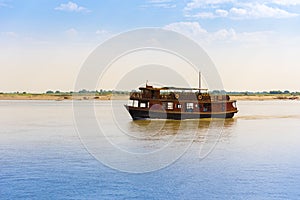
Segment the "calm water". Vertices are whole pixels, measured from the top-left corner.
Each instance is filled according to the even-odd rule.
[[[222,134],[219,138],[212,135],[205,136],[209,128],[210,121],[206,121],[200,123],[193,143],[184,155],[174,163],[158,171],[138,174],[127,173],[114,170],[104,165],[89,154],[82,144],[76,131],[71,102],[37,101],[0,101],[0,199],[153,199],[300,199],[300,161],[299,157],[300,149],[300,101],[238,101],[239,112],[234,119],[226,120]],[[148,152],[165,145],[177,134],[178,130],[189,133],[188,126],[180,126],[180,121],[172,121],[163,122],[158,120],[132,122],[124,108],[117,105],[113,112],[117,113],[118,127],[125,135],[115,135],[115,142],[119,147],[136,152]],[[111,112],[110,102],[103,101],[96,104],[96,114],[108,128],[108,132],[114,133],[114,127],[109,128],[110,124],[109,120],[105,121],[105,116]],[[216,146],[208,155],[201,159],[200,150],[203,146],[209,149],[214,146],[216,139],[218,139]],[[183,145],[182,141],[176,141],[169,145],[177,149]],[[199,123],[195,120],[182,123]],[[151,134],[158,128],[158,134]],[[84,115],[81,120],[88,120]],[[116,101],[118,105],[125,103]]]

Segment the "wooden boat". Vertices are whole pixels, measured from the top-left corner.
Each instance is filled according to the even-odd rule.
[[[184,119],[211,118],[232,118],[237,111],[236,101],[230,99],[229,95],[215,94],[210,94],[207,89],[193,88],[162,87],[158,88],[146,84],[146,87],[139,87],[140,92],[134,92],[130,93],[130,98],[131,102],[130,105],[125,105],[133,120],[140,119],[154,118],[163,119],[175,119],[179,120]]]

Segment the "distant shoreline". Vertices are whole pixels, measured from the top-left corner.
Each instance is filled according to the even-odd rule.
[[[51,100],[55,101],[72,100],[125,100],[129,98],[129,96],[127,95],[110,95],[112,94],[106,95],[73,95],[53,94],[0,94],[0,100]]]
[[[51,100],[55,101],[72,100],[128,100],[129,96],[124,94],[124,95],[120,94],[114,95],[110,94],[106,95],[73,95],[53,94],[0,94],[0,100]],[[300,95],[280,94],[275,94],[273,95],[230,95],[230,99],[239,101],[243,101],[245,100],[250,101],[277,100],[300,100]]]
[[[300,100],[300,96],[298,95],[292,95],[276,94],[277,95],[273,94],[275,95],[230,95],[231,99],[234,100],[238,100],[236,101],[242,100],[249,101],[253,100],[254,101],[273,100]]]

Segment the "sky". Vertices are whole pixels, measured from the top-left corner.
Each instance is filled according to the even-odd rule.
[[[55,0],[25,0],[0,0],[0,92],[43,92],[51,90],[69,91],[73,90],[76,78],[84,61],[93,50],[104,41],[115,35],[129,30],[146,27],[158,27],[179,32],[196,41],[207,53],[213,61],[222,79],[225,90],[230,91],[260,91],[281,90],[300,91],[300,0],[256,0],[252,1],[222,0],[103,0],[96,1],[86,0],[59,1]]]

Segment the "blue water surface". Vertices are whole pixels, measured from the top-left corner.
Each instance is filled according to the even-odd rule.
[[[222,135],[213,151],[203,159],[199,159],[199,154],[201,142],[196,140],[186,153],[174,163],[163,169],[152,172],[137,174],[122,172],[107,167],[90,155],[81,143],[74,126],[71,102],[31,101],[1,101],[0,105],[1,121],[0,144],[0,199],[271,199],[300,199],[300,162],[299,157],[300,147],[299,102],[285,101],[259,102],[239,102],[240,113],[232,120],[226,122]]]

